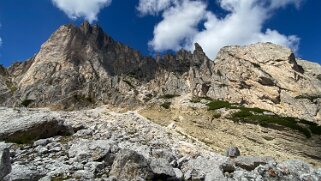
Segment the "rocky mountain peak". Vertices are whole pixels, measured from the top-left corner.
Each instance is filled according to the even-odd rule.
[[[205,56],[205,54],[201,46],[197,43],[195,43],[194,46],[194,54],[204,54]]]
[[[92,31],[92,28],[89,22],[87,21],[85,21],[81,24],[80,29],[86,34]]]

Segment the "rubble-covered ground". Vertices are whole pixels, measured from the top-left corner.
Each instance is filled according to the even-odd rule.
[[[316,169],[300,161],[287,161],[280,163],[269,157],[247,156],[240,156],[228,154],[231,158],[213,152],[203,143],[183,133],[175,131],[172,127],[166,128],[152,122],[135,112],[116,113],[104,107],[94,109],[70,112],[57,112],[46,109],[24,109],[0,108],[0,138],[3,142],[0,146],[0,180],[8,181],[35,180],[49,181],[66,180],[206,180],[210,181],[219,180],[307,180],[316,181],[321,180],[321,169]]]

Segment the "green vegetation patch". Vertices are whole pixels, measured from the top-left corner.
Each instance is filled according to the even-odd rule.
[[[158,98],[167,99],[171,99],[177,97],[178,97],[181,95],[171,94],[166,94],[161,96]]]
[[[238,105],[239,104],[231,103],[226,101],[218,100],[214,100],[207,104],[208,108],[208,110],[215,110],[223,108],[232,109],[239,109],[243,111],[259,113],[264,113],[262,112],[268,111],[263,109],[257,108],[250,108]]]
[[[312,130],[311,129],[311,125],[309,128],[305,127],[299,125],[300,122],[295,119],[297,118],[287,117],[283,117],[276,115],[272,115],[254,114],[249,110],[244,109],[232,114],[231,120],[232,119],[233,121],[240,122],[239,121],[252,124],[258,124],[264,127],[274,128],[277,125],[292,129],[292,130],[296,130],[302,133],[308,138],[310,138]]]
[[[171,105],[171,102],[166,102],[160,105],[160,106],[166,109],[169,109]]]
[[[214,100],[207,104],[208,108],[208,110],[215,110],[223,108],[231,108],[235,105],[226,101],[218,100]]]
[[[215,110],[223,108],[232,109],[238,109],[239,111],[232,114],[231,119],[236,122],[241,122],[253,124],[258,124],[264,127],[275,128],[279,127],[284,127],[292,129],[292,130],[296,130],[303,134],[308,138],[310,138],[312,134],[321,135],[321,126],[315,123],[305,120],[300,120],[296,118],[290,117],[284,117],[277,115],[273,114],[269,115],[265,115],[264,112],[271,112],[266,110],[254,107],[254,108],[245,107],[240,105],[220,100],[213,100],[207,104],[209,110]],[[219,118],[219,115],[213,115],[213,118]]]
[[[214,112],[212,118],[213,118],[217,119],[221,117],[221,113],[219,112]]]

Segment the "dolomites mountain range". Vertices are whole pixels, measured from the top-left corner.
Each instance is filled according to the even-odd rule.
[[[167,94],[176,95],[192,94],[193,96],[206,97],[228,101],[269,110],[282,115],[302,118],[316,122],[321,120],[321,107],[320,102],[321,98],[321,65],[314,63],[296,59],[290,49],[269,43],[260,43],[247,46],[230,46],[222,48],[214,60],[210,60],[197,43],[193,52],[181,50],[174,55],[165,55],[154,58],[142,56],[139,52],[113,39],[104,33],[102,29],[97,25],[92,26],[86,22],[79,27],[72,25],[63,25],[42,45],[40,50],[35,56],[24,62],[14,64],[8,68],[0,68],[0,98],[2,106],[20,106],[23,101],[28,100],[32,101],[29,107],[53,106],[63,109],[69,109],[107,104],[141,105],[158,96]]]
[[[137,51],[111,38],[98,26],[85,22],[79,27],[72,25],[63,25],[42,45],[40,51],[31,58],[23,62],[18,62],[7,68],[0,65],[0,142],[0,173],[0,180],[9,181],[29,180],[33,181],[82,180],[108,181],[137,180],[204,180],[209,181],[262,180],[306,180],[317,181],[321,180],[321,151],[321,68],[319,64],[298,59],[290,49],[270,43],[261,43],[245,46],[228,46],[221,49],[214,60],[210,60],[203,51],[200,45],[196,43],[194,51],[181,50],[174,54],[153,57],[143,56]]]

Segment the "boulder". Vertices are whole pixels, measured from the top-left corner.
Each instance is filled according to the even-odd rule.
[[[69,157],[73,157],[75,161],[82,163],[86,163],[92,161],[101,161],[105,159],[112,159],[111,146],[112,146],[110,141],[106,140],[91,140],[81,139],[73,143],[68,152]]]
[[[163,159],[156,159],[152,158],[150,162],[150,167],[153,172],[157,178],[168,179],[175,178],[176,176],[175,171],[174,171],[172,166],[169,164],[167,160]]]
[[[68,127],[69,126],[64,125],[64,121],[57,118],[51,115],[43,113],[31,113],[25,114],[13,109],[8,109],[8,111],[5,115],[1,115],[0,124],[1,124],[0,131],[0,141],[4,141],[17,143],[21,144],[22,143],[28,143],[40,139],[47,138],[58,135],[67,135],[72,133],[72,128]]]
[[[134,151],[125,149],[120,151],[119,152],[116,157],[112,166],[110,173],[111,176],[115,176],[117,179],[124,180],[149,180],[153,179],[154,175],[146,159],[141,155]]]
[[[37,170],[35,167],[31,168],[27,166],[23,165],[13,165],[12,168],[12,170],[10,174],[6,176],[3,180],[6,181],[36,181],[45,176],[45,174],[43,170]]]
[[[226,151],[226,156],[231,158],[235,158],[239,156],[240,156],[240,152],[238,148],[239,147],[229,147]]]
[[[231,173],[235,171],[236,170],[235,163],[233,161],[229,160],[227,160],[227,161],[220,165],[220,169],[221,169],[223,173],[227,173],[225,172]]]

